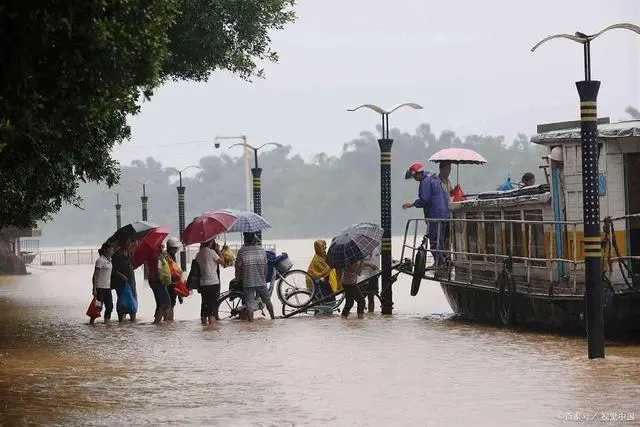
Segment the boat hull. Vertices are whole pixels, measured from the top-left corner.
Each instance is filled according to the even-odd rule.
[[[463,319],[485,323],[506,324],[534,329],[539,329],[574,335],[585,335],[586,328],[584,311],[585,307],[583,295],[564,295],[553,296],[538,294],[525,294],[516,292],[510,300],[510,315],[508,321],[499,314],[502,300],[497,289],[485,286],[442,281],[441,287],[453,311]],[[605,333],[608,338],[640,337],[640,289],[635,288],[622,292],[614,293],[606,291],[604,309],[605,313]]]

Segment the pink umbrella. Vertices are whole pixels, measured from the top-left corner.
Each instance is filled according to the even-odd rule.
[[[438,163],[438,162],[447,161],[457,164],[486,164],[487,160],[480,154],[470,149],[462,148],[446,148],[448,149],[443,149],[437,152],[429,158],[430,161]]]
[[[440,150],[431,156],[428,160],[437,163],[446,161],[457,164],[456,173],[456,188],[454,192],[462,193],[462,191],[459,187],[459,164],[486,164],[487,160],[481,155],[473,150],[464,148],[448,148]],[[464,194],[460,197],[464,198]]]
[[[236,216],[230,213],[222,211],[210,211],[194,219],[184,230],[182,240],[185,245],[197,243],[205,242],[222,233],[226,232],[236,221]]]

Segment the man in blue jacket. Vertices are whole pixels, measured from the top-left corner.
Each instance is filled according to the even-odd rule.
[[[449,195],[448,191],[445,191],[445,186],[448,185],[448,172],[450,169],[450,163],[440,162],[440,168],[441,176],[433,174],[429,175],[424,169],[424,164],[417,162],[410,166],[405,175],[405,179],[414,179],[420,182],[418,190],[418,199],[412,202],[405,202],[402,206],[404,210],[413,207],[422,208],[426,219],[437,220],[441,219],[446,220],[450,218]],[[449,221],[430,221],[428,228],[428,236],[430,245],[436,266],[440,265],[446,262],[446,255],[440,251],[445,249],[445,243],[448,239],[449,229]]]

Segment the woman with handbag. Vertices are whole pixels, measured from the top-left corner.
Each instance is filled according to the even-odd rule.
[[[105,307],[104,317],[105,323],[109,322],[113,308],[113,304],[111,288],[111,282],[112,264],[111,259],[113,252],[113,247],[108,243],[103,243],[101,247],[98,251],[99,256],[95,263],[95,267],[92,279],[92,288],[94,297]],[[90,324],[94,324],[95,317],[90,317]]]
[[[166,247],[167,246],[168,261],[171,273],[171,285],[168,286],[168,292],[170,297],[171,305],[164,320],[170,321],[174,321],[174,310],[177,299],[182,305],[183,297],[188,296],[188,290],[182,276],[182,270],[177,261],[177,254],[180,247],[180,242],[176,239],[172,237],[167,239]]]

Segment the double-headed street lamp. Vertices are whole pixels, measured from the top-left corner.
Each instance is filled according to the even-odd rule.
[[[237,146],[242,146],[245,150],[245,167],[247,167],[247,161],[248,157],[247,154],[249,150],[253,151],[254,161],[254,167],[251,168],[252,182],[253,208],[253,212],[259,215],[262,215],[261,202],[261,174],[262,170],[259,166],[258,159],[258,151],[265,147],[272,145],[280,149],[284,145],[274,142],[269,142],[257,147],[252,146],[246,142],[246,136],[240,136],[238,137],[216,137],[216,141],[226,139],[242,139],[243,142],[234,144],[228,147],[230,149]],[[260,238],[262,233],[257,233]]]
[[[415,109],[422,109],[423,107],[415,103],[405,103],[399,105],[388,111],[378,106],[371,104],[364,104],[346,111],[355,111],[361,108],[368,108],[380,114],[382,118],[382,128],[381,132],[382,138],[378,140],[381,154],[380,160],[381,178],[381,188],[380,192],[381,202],[381,224],[383,231],[381,250],[382,277],[381,310],[383,314],[392,314],[393,305],[391,271],[392,262],[391,255],[391,231],[392,227],[391,204],[391,151],[393,140],[389,138],[389,115],[395,111],[403,107],[407,107]]]
[[[593,35],[587,35],[577,31],[575,35],[559,34],[550,36],[537,43],[530,51],[535,51],[539,46],[552,39],[564,38],[583,44],[585,80],[576,83],[580,99],[582,160],[583,212],[585,260],[585,296],[586,325],[588,344],[588,358],[604,358],[604,317],[602,301],[603,295],[601,276],[601,246],[599,200],[599,176],[598,163],[599,157],[597,119],[597,96],[601,82],[591,80],[591,65],[590,44],[592,40],[607,31],[614,29],[625,29],[640,34],[640,27],[626,23],[612,25]]]
[[[182,173],[190,169],[203,169],[199,166],[195,165],[191,165],[179,170],[175,170],[179,177],[179,186],[177,187],[178,197],[179,228],[179,235],[181,242],[182,240],[185,227],[185,200],[184,196],[186,188],[183,186],[182,177]],[[180,253],[180,261],[182,270],[186,272],[186,251],[184,245]]]
[[[266,143],[258,147],[254,147],[244,142],[231,145],[228,149],[238,146],[243,146],[253,151],[254,157],[254,166],[251,170],[253,181],[252,189],[253,195],[253,211],[260,216],[262,214],[261,205],[261,174],[262,170],[259,166],[258,159],[258,151],[264,147],[271,145],[281,149],[282,144],[274,142]]]

